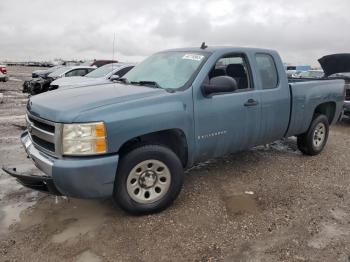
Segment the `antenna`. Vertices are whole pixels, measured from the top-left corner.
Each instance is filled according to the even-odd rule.
[[[199,48],[204,49],[206,49],[208,46],[204,43],[206,42],[202,42],[201,47]]]

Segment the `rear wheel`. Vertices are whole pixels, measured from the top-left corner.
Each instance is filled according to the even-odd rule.
[[[175,153],[167,147],[158,145],[146,145],[135,149],[121,157],[115,181],[113,198],[118,205],[126,211],[133,214],[144,214],[158,212],[168,207],[175,200],[181,189],[183,182],[183,170],[181,162]]]
[[[329,133],[329,127],[328,118],[324,115],[316,115],[311,124],[307,132],[302,135],[298,136],[297,141],[298,147],[301,152],[307,155],[316,155],[321,153],[327,142]]]

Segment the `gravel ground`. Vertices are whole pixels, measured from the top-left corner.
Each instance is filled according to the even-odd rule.
[[[172,207],[156,215],[133,217],[113,206],[110,200],[92,201],[50,196],[23,188],[1,170],[0,177],[0,261],[333,261],[350,262],[350,120],[332,127],[328,144],[323,153],[315,157],[303,156],[296,148],[295,139],[289,139],[206,162],[187,171],[184,187],[178,199]],[[23,118],[27,96],[21,93],[22,80],[30,75],[34,68],[8,67],[11,81],[0,84],[0,91],[4,96],[0,109],[0,164],[10,164],[26,170],[35,170],[33,164],[26,158],[18,138],[24,126]]]

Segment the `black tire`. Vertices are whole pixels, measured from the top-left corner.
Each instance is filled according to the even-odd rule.
[[[307,132],[297,137],[297,141],[298,149],[304,154],[313,156],[318,154],[321,153],[325,146],[327,142],[329,133],[329,125],[328,118],[324,115],[315,115],[315,116]],[[318,126],[321,122],[324,125],[325,129],[325,136],[322,142],[317,146],[315,146],[314,141],[315,131]]]
[[[155,213],[163,210],[172,204],[180,192],[183,184],[184,173],[181,161],[175,153],[170,149],[164,146],[158,145],[143,145],[132,150],[120,158],[114,186],[113,200],[123,209],[129,213],[136,215]],[[128,177],[132,170],[139,164],[148,160],[154,160],[161,161],[167,167],[170,172],[171,179],[170,180],[170,185],[163,197],[151,203],[140,203],[135,201],[129,194],[127,188],[127,183]]]

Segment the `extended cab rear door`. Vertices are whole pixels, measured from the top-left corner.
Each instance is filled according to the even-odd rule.
[[[255,87],[248,57],[245,53],[225,53],[220,56],[211,57],[203,71],[203,75],[204,81],[200,85],[210,82],[211,78],[219,76],[228,76],[234,78],[238,84],[238,90],[231,92],[214,94],[206,97],[201,90],[200,86],[195,90],[194,97],[195,134],[196,148],[196,161],[200,161],[214,157],[222,156],[224,154],[245,149],[256,144],[259,137],[260,125],[260,96]]]
[[[259,93],[261,104],[261,124],[258,144],[268,143],[279,139],[283,137],[287,131],[289,122],[291,105],[290,94],[290,90],[286,74],[281,60],[278,54],[272,50],[268,52],[258,52],[254,54],[255,58],[253,60],[255,73],[257,77],[256,87]]]

